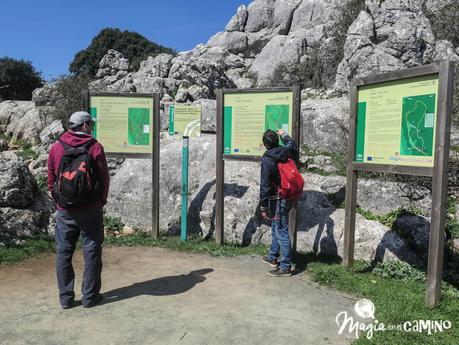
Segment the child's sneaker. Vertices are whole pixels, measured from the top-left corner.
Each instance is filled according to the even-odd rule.
[[[266,273],[270,276],[275,277],[288,277],[292,276],[292,271],[290,270],[282,270],[279,268],[275,268],[277,269],[272,270]]]
[[[270,259],[266,256],[263,256],[262,259],[263,262],[274,268],[277,268],[279,264],[277,260],[268,260]]]

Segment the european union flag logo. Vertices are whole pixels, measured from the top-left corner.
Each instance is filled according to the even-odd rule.
[[[367,161],[372,161],[373,159],[373,157],[372,156],[368,156],[367,159]]]

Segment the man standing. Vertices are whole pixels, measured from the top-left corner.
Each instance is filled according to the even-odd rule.
[[[48,159],[48,189],[57,204],[55,239],[56,243],[56,270],[60,302],[63,309],[73,308],[75,302],[74,283],[75,276],[72,264],[72,257],[81,231],[83,242],[84,268],[82,286],[82,303],[84,307],[91,307],[102,301],[101,286],[102,256],[102,244],[104,237],[102,208],[106,204],[109,186],[109,177],[106,159],[102,145],[95,140],[91,134],[95,124],[89,113],[81,111],[72,114],[69,123],[69,130],[65,133],[52,145]]]
[[[296,167],[299,157],[299,153],[298,148],[295,142],[284,130],[280,129],[277,133],[271,130],[267,130],[263,136],[263,144],[267,150],[263,156],[261,166],[260,199],[260,209],[262,217],[266,220],[271,221],[272,238],[272,242],[269,254],[261,259],[275,269],[268,272],[268,275],[278,277],[291,276],[291,243],[288,230],[289,212],[294,203],[294,198],[286,198],[283,192],[282,187],[281,175],[279,171],[278,164],[290,164],[290,171],[296,170],[295,174],[299,181],[293,193],[302,192],[303,182]],[[279,135],[284,145],[285,146],[279,146]]]

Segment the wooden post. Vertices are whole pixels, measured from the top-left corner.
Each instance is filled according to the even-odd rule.
[[[216,179],[215,224],[215,239],[217,244],[222,245],[224,244],[224,166],[223,153],[224,137],[223,114],[224,108],[223,89],[216,89],[217,107],[217,115],[216,128],[217,132],[216,141],[217,139],[216,148]]]
[[[357,83],[353,81],[350,87],[350,99],[351,103],[350,114],[350,121],[348,145],[347,168],[346,190],[345,203],[345,215],[344,238],[343,265],[348,268],[352,267],[354,258],[355,223],[356,219],[357,180],[358,178],[358,172],[354,170],[353,165],[355,157],[356,132],[357,128],[357,108],[358,104],[357,93]]]
[[[296,85],[293,88],[293,96],[292,119],[292,138],[297,144],[299,148],[300,145],[300,141],[301,135],[300,130],[301,102],[301,91],[300,86]],[[297,252],[297,227],[298,215],[297,204],[296,201],[289,214],[289,235],[291,242],[291,257],[292,261],[295,261]]]
[[[453,92],[453,67],[449,61],[442,61],[439,67],[439,85],[437,119],[435,145],[434,169],[432,189],[432,205],[428,260],[427,285],[426,302],[428,306],[432,308],[436,306],[440,299],[443,264],[444,248],[446,201],[448,178],[448,168],[450,136],[452,92]]]

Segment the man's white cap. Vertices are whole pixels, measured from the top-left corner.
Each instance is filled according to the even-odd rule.
[[[82,111],[77,111],[79,112],[75,112],[70,116],[69,125],[70,128],[73,128],[87,122],[96,122],[97,120],[92,118],[90,114],[88,112]]]

